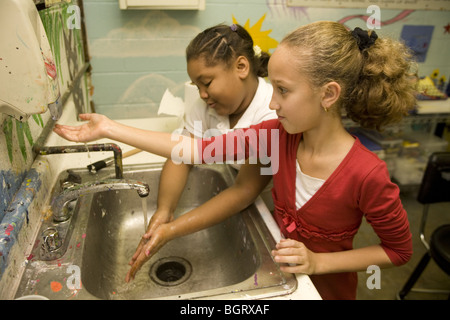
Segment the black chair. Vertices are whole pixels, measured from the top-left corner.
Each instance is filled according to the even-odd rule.
[[[428,161],[427,165],[418,194],[417,200],[424,205],[420,227],[420,239],[427,250],[417,266],[404,286],[398,294],[398,298],[403,300],[410,291],[445,293],[450,293],[442,290],[412,289],[414,285],[432,258],[440,268],[450,276],[450,224],[443,225],[434,230],[430,238],[429,244],[425,239],[424,231],[430,204],[441,202],[450,202],[450,152],[436,152],[431,155]]]

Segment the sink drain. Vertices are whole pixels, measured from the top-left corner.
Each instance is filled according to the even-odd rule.
[[[191,274],[192,270],[190,263],[186,260],[182,258],[178,257],[167,257],[159,260],[155,262],[152,266],[150,270],[150,276],[153,281],[158,284],[165,286],[175,286],[180,284],[187,280]]]

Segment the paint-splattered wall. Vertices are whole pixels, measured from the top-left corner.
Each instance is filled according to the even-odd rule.
[[[138,118],[156,115],[161,98],[166,88],[182,97],[182,84],[188,79],[184,54],[185,47],[194,36],[206,28],[219,23],[233,23],[233,16],[240,25],[249,22],[250,27],[256,26],[257,31],[263,31],[261,41],[272,39],[279,42],[285,34],[299,26],[318,20],[340,21],[350,28],[359,27],[366,29],[366,20],[370,15],[365,8],[353,9],[298,7],[287,7],[287,0],[232,0],[228,1],[206,0],[206,9],[202,11],[177,11],[129,10],[121,11],[117,0],[84,0],[89,46],[92,59],[94,93],[93,97],[97,111],[114,118]],[[381,29],[377,30],[377,34],[400,38],[405,25],[422,26],[433,26],[432,39],[421,38],[421,47],[426,46],[427,52],[425,61],[420,63],[420,76],[428,75],[437,68],[448,79],[450,75],[450,63],[448,56],[450,49],[450,24],[449,11],[432,11],[394,10],[380,9]]]
[[[11,205],[26,176],[30,174],[30,169],[34,159],[32,148],[40,136],[46,123],[50,120],[50,111],[46,113],[32,116],[25,122],[20,122],[7,115],[0,114],[0,122],[1,126],[0,137],[0,221],[14,214],[16,209]],[[87,77],[83,77],[80,85],[70,90],[69,89],[78,71],[82,68],[85,61],[81,29],[69,28],[73,19],[78,19],[68,3],[64,3],[40,11],[39,13],[48,37],[56,64],[61,96],[64,96],[66,92],[73,91],[71,97],[79,110],[88,110]],[[72,1],[71,6],[77,6],[78,1]],[[0,241],[8,241],[3,237]]]

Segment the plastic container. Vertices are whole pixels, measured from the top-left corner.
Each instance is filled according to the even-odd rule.
[[[407,135],[408,139],[414,140],[418,142],[419,144],[420,155],[426,158],[428,158],[432,153],[446,151],[448,146],[448,141],[447,141],[432,134],[421,132],[414,132]]]
[[[402,149],[403,139],[395,134],[393,134],[386,132],[380,132],[373,130],[363,129],[358,130],[364,135],[382,147],[387,157],[389,155],[398,155]]]
[[[361,133],[359,128],[358,128],[350,131],[349,131],[352,135],[356,136],[365,147],[376,154],[379,158],[383,160],[385,158],[385,154],[383,149],[380,145],[363,134]]]
[[[422,152],[421,154],[420,144],[417,140],[406,138],[403,140],[402,149],[400,155],[403,157],[408,157],[415,158],[421,156]]]
[[[395,170],[393,176],[397,182],[401,185],[418,185],[421,183],[422,179],[427,163],[425,158],[421,157],[416,158],[408,157],[404,157],[400,156],[395,159]]]

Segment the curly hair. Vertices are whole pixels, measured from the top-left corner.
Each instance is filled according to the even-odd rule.
[[[209,28],[198,34],[190,43],[186,49],[186,58],[188,63],[191,59],[204,58],[207,66],[213,66],[219,63],[225,63],[228,67],[238,56],[245,56],[249,62],[251,71],[255,76],[266,77],[268,73],[267,69],[270,56],[268,52],[261,52],[261,55],[255,55],[253,39],[249,33],[241,26],[237,24],[231,26],[220,24]]]
[[[341,93],[333,111],[340,113],[345,110],[349,118],[367,128],[374,128],[378,130],[387,125],[397,122],[411,110],[415,107],[416,103],[412,68],[415,64],[409,49],[403,43],[387,38],[378,38],[371,47],[359,49],[358,42],[349,30],[337,22],[319,21],[298,28],[284,38],[280,45],[286,45],[291,49],[296,59],[299,70],[307,75],[313,88],[318,88],[332,81],[337,82],[341,88]]]

